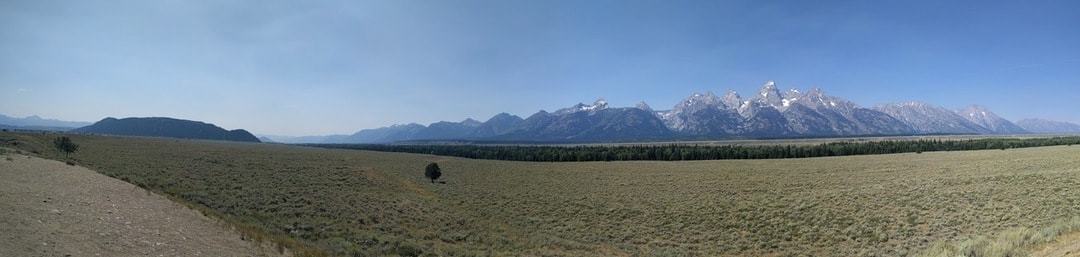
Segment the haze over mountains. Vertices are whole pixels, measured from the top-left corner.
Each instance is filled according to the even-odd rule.
[[[908,102],[881,105],[865,108],[845,99],[829,95],[819,88],[813,88],[806,92],[793,89],[781,92],[773,81],[769,81],[753,97],[745,98],[732,90],[720,97],[711,92],[695,93],[666,110],[655,110],[644,101],[633,107],[610,107],[603,98],[589,105],[581,103],[551,112],[542,110],[526,118],[500,113],[483,122],[469,119],[459,122],[442,121],[426,126],[414,123],[362,130],[354,134],[319,137],[287,138],[279,142],[300,143],[385,143],[402,141],[451,140],[523,142],[618,142],[672,140],[706,140],[752,138],[771,138],[934,134],[1012,134],[1035,133],[1076,133],[1077,129],[1065,123],[1025,121],[1032,129],[1028,130],[998,116],[984,106],[972,105],[953,111],[926,103]]]
[[[0,115],[0,127],[7,129],[49,130],[120,135],[152,136],[252,142],[269,141],[284,143],[387,143],[403,141],[444,141],[451,140],[497,142],[535,142],[558,143],[666,141],[673,140],[703,140],[891,135],[952,134],[1080,133],[1080,125],[1039,119],[1024,119],[1014,123],[998,116],[985,106],[973,105],[954,110],[919,102],[905,102],[881,105],[865,108],[845,99],[826,94],[820,87],[803,92],[795,88],[781,92],[773,81],[769,81],[752,97],[745,98],[731,90],[720,97],[712,92],[694,93],[667,110],[655,110],[644,101],[633,107],[612,107],[602,98],[589,105],[581,103],[551,112],[542,110],[525,118],[502,112],[484,121],[469,119],[457,122],[441,121],[426,126],[414,123],[362,130],[350,135],[338,135],[291,137],[264,135],[258,138],[244,130],[228,131],[208,123],[168,118],[107,118],[94,124],[43,119],[39,117],[15,118]]]
[[[67,131],[74,128],[86,126],[93,123],[88,122],[80,122],[64,121],[53,119],[46,119],[36,116],[31,116],[23,118],[17,118],[4,115],[0,115],[0,128],[13,129],[43,130],[50,131]]]
[[[1053,121],[1042,119],[1023,119],[1016,122],[1015,124],[1028,131],[1035,133],[1080,133],[1080,125],[1071,123]]]

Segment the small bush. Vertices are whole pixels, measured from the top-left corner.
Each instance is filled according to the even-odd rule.
[[[435,163],[430,163],[425,169],[425,176],[430,179],[432,183],[435,183],[435,179],[436,181],[442,174],[440,167]]]
[[[420,248],[413,245],[406,243],[404,243],[399,245],[393,250],[393,254],[401,256],[419,256],[424,253]]]

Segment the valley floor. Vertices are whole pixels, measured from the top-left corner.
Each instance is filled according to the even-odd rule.
[[[762,160],[577,162],[569,163],[494,161],[416,154],[314,148],[283,145],[147,138],[113,137],[71,134],[71,140],[83,146],[70,158],[78,164],[144,189],[62,163],[16,155],[11,162],[0,156],[0,256],[187,255],[240,256],[265,254],[225,227],[149,191],[157,192],[233,223],[246,224],[272,241],[292,242],[301,256],[305,245],[335,255],[374,256],[913,256],[934,249],[972,248],[970,241],[985,249],[1027,253],[1027,246],[1051,242],[1025,237],[1035,231],[1044,239],[1078,231],[1080,220],[1080,145],[990,150]],[[49,145],[56,135],[0,132],[0,144],[19,152],[63,160],[64,156]],[[437,184],[423,177],[424,166],[436,162],[444,172]]]

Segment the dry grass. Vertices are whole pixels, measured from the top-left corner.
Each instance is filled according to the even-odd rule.
[[[1016,233],[1022,242],[1026,232],[998,233],[1014,227],[1047,227],[1080,211],[1080,147],[1069,146],[1020,149],[799,159],[659,162],[528,163],[450,158],[426,155],[304,148],[278,145],[72,135],[73,140],[84,147],[71,157],[83,166],[180,199],[237,222],[276,242],[291,241],[344,255],[578,255],[719,256],[732,255],[903,256],[916,254],[938,242],[961,241],[981,235]],[[52,139],[49,135],[0,133],[0,143],[23,142],[15,148],[57,157],[55,150],[36,147]],[[438,161],[447,184],[430,184],[423,177],[423,167]]]
[[[1080,217],[1076,217],[1057,222],[1038,230],[1022,227],[1011,228],[1001,232],[993,238],[981,235],[966,240],[951,242],[940,242],[923,251],[919,256],[939,256],[943,257],[966,256],[1006,257],[1013,256],[1028,256],[1031,248],[1038,245],[1048,244],[1063,235],[1080,230]]]

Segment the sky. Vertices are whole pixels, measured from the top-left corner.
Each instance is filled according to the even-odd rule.
[[[0,114],[92,122],[108,117],[170,117],[203,121],[229,129],[245,129],[254,133],[291,136],[343,134],[401,123],[428,123],[472,118],[483,121],[502,111],[525,118],[541,110],[551,111],[603,98],[616,107],[633,106],[642,100],[658,110],[668,109],[695,92],[725,93],[733,89],[745,98],[754,96],[766,81],[773,80],[781,90],[820,87],[827,93],[866,106],[917,100],[955,110],[969,104],[985,105],[1005,119],[1042,118],[1080,124],[1080,24],[1079,1],[680,1],[462,0],[286,1],[112,0],[99,1],[37,0],[33,1],[0,1]]]

